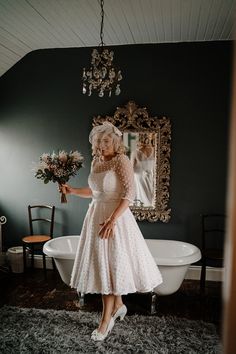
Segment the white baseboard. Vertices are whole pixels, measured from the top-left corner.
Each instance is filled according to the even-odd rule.
[[[223,281],[224,279],[224,268],[208,267],[206,267],[206,280],[211,281]],[[190,266],[185,276],[185,279],[194,280],[200,280],[201,266]],[[34,264],[35,268],[43,268],[43,264],[42,257],[38,255],[34,255]],[[46,268],[49,269],[53,269],[52,260],[52,258],[46,256]],[[29,260],[29,265],[30,263],[30,258]]]
[[[224,268],[210,267],[207,266],[206,269],[206,280],[211,281],[223,281],[224,279]],[[185,279],[198,280],[200,280],[201,266],[190,266],[186,274]]]

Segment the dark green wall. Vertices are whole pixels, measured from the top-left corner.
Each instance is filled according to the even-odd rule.
[[[172,126],[170,208],[172,208],[172,217],[168,224],[160,223],[139,222],[145,238],[159,238],[184,240],[199,245],[200,241],[200,212],[224,212],[225,207],[227,162],[228,126],[230,103],[230,88],[232,43],[220,41],[171,44],[120,46],[115,47],[115,61],[122,70],[124,78],[121,85],[122,93],[112,98],[86,97],[81,92],[81,76],[83,66],[88,66],[90,60],[91,48],[75,48],[33,51],[27,55],[5,74],[0,79],[0,160],[1,164],[0,183],[0,213],[9,219],[4,229],[6,246],[20,244],[21,236],[28,233],[27,214],[27,204],[45,203],[56,204],[56,221],[55,236],[71,234],[79,234],[89,201],[71,196],[68,205],[61,205],[55,184],[44,185],[42,181],[36,179],[31,171],[33,164],[43,152],[50,152],[54,149],[78,149],[86,158],[85,167],[71,183],[74,187],[87,185],[91,156],[91,151],[88,137],[93,116],[112,114],[117,106],[123,106],[130,100],[134,100],[141,107],[147,107],[150,115],[165,115],[171,118]]]

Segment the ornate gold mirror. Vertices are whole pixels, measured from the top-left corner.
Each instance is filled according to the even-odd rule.
[[[99,116],[93,118],[93,126],[101,124],[105,121],[109,121],[123,132],[123,142],[127,149],[127,153],[133,166],[134,171],[135,189],[136,193],[134,203],[130,207],[136,219],[141,220],[146,220],[153,222],[160,220],[164,222],[169,222],[171,208],[168,208],[169,196],[170,168],[170,158],[171,126],[169,118],[164,116],[160,118],[156,117],[150,117],[146,108],[139,108],[134,101],[129,101],[125,107],[118,107],[113,116],[107,116],[103,117]]]

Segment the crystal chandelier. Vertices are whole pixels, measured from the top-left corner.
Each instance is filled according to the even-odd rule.
[[[114,52],[104,48],[103,36],[104,16],[104,9],[103,11],[104,0],[100,0],[101,12],[101,23],[100,36],[101,42],[98,49],[93,49],[92,53],[91,66],[89,70],[83,68],[83,77],[82,75],[83,82],[83,86],[82,90],[83,94],[87,93],[90,97],[93,91],[97,91],[99,97],[103,97],[107,90],[109,98],[115,90],[115,95],[119,95],[121,91],[119,82],[122,80],[121,70],[118,70],[114,67],[113,62]]]

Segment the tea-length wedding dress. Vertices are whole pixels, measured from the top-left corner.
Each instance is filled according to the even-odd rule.
[[[78,292],[85,293],[95,293],[121,295],[137,292],[148,292],[153,290],[157,286],[162,283],[162,276],[151,254],[135,219],[129,207],[117,218],[114,230],[114,236],[107,239],[101,239],[98,235],[102,223],[109,217],[119,204],[121,199],[128,199],[132,203],[134,196],[134,179],[132,166],[127,156],[123,154],[119,154],[110,160],[101,162],[94,160],[91,167],[91,172],[88,179],[89,185],[92,191],[92,201],[89,206],[82,228],[78,247],[72,272],[70,286],[77,289]]]
[[[152,206],[153,202],[154,192],[154,165],[155,161],[154,156],[154,151],[148,156],[140,150],[138,152],[137,150],[131,154],[131,161],[135,161],[134,166],[134,173],[135,195],[136,199],[143,203],[143,206]]]

